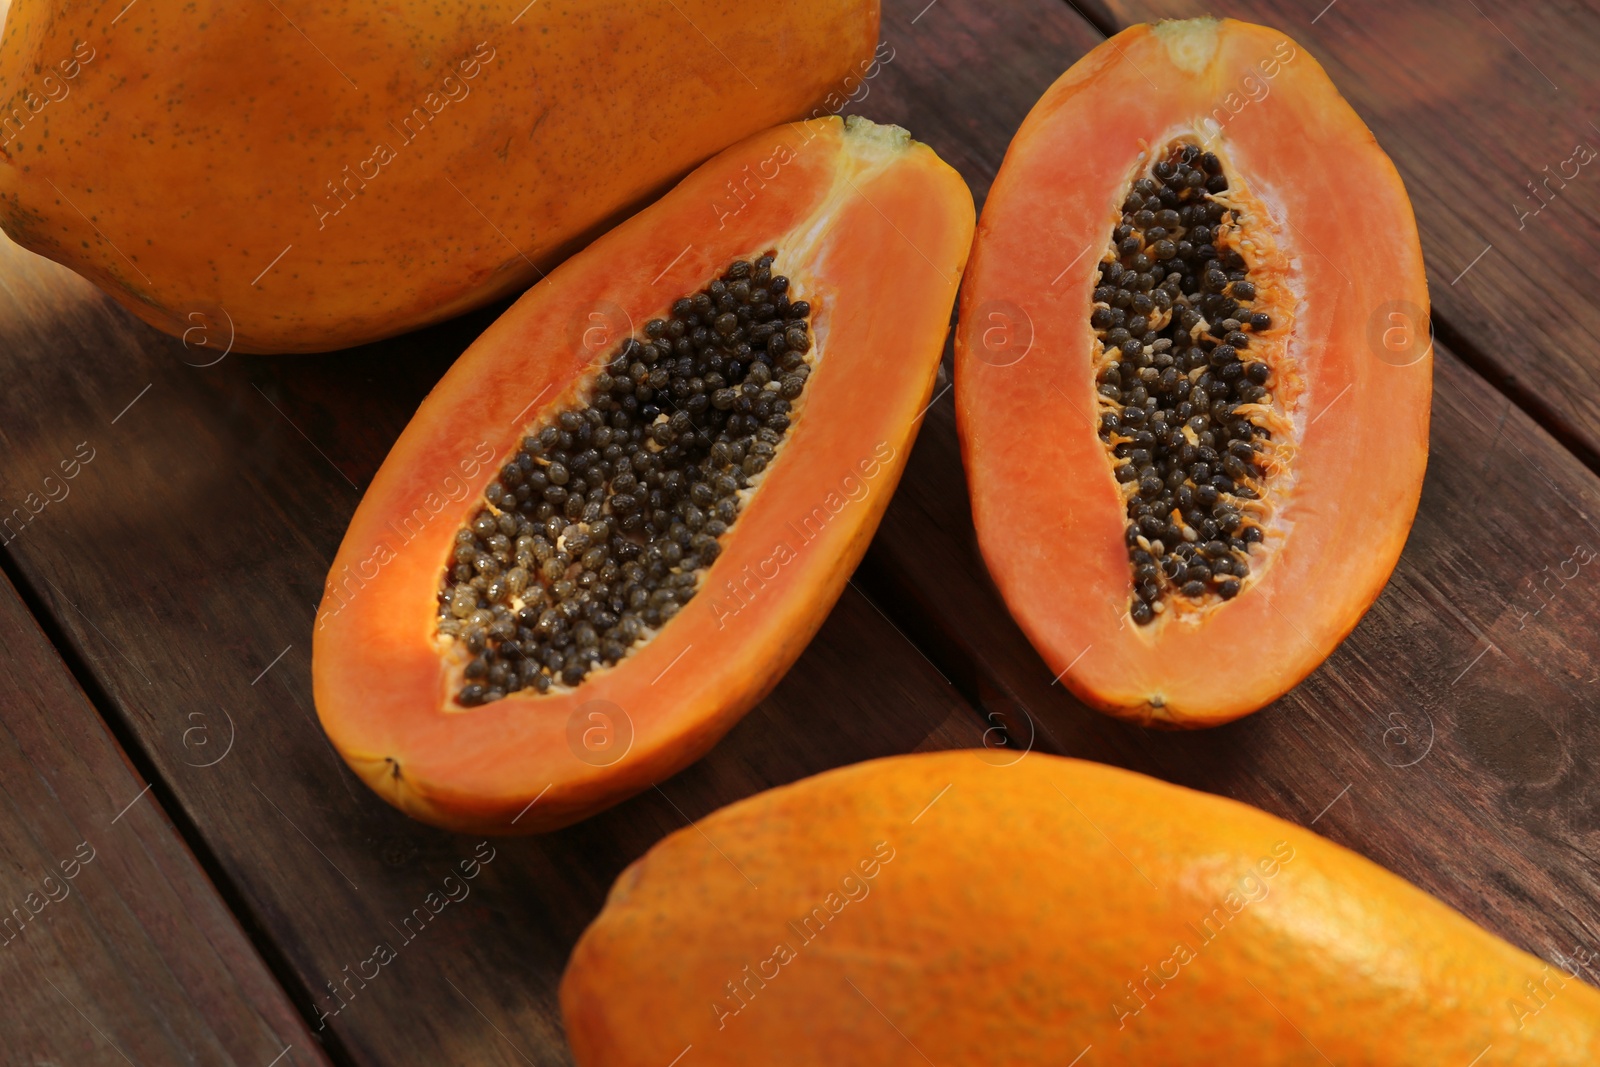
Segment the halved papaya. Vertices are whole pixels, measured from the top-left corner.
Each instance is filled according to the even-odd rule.
[[[665,1064],[917,1067],[1112,1065],[1418,1065],[1585,1067],[1600,1061],[1600,993],[1582,981],[1580,960],[1546,962],[1511,946],[1401,879],[1318,835],[1244,805],[1102,765],[1036,754],[1002,769],[960,751],[887,758],[832,771],[740,801],[666,837],[620,875],[601,912],[574,948],[559,993],[575,1063],[589,1067],[660,1067]]]
[[[32,0],[1,6],[0,81],[11,95],[0,129],[0,224],[13,241],[79,271],[144,321],[186,340],[251,352],[324,352],[406,332],[521,290],[561,256],[716,152],[778,122],[825,113],[877,72],[878,0],[822,0],[774,5],[698,0],[552,0],[463,5],[401,0],[350,8],[311,4],[242,5],[231,0],[145,0],[107,12],[69,0]]]
[[[1395,168],[1313,58],[1278,30],[1227,20],[1202,19],[1131,27],[1090,52],[1048,90],[1016,134],[986,204],[963,294],[957,341],[957,411],[977,533],[985,561],[1011,610],[1052,671],[1090,705],[1147,724],[1195,728],[1227,721],[1261,708],[1313,670],[1351,630],[1385,584],[1406,539],[1420,495],[1428,444],[1431,354],[1425,274],[1412,209]]]
[[[528,832],[566,825],[667,777],[700,756],[779,680],[821,623],[865,549],[897,481],[932,388],[974,222],[972,194],[954,171],[897,127],[829,118],[775,128],[715,156],[666,196],[537,283],[466,351],[421,406],[369,486],[337,554],[316,623],[313,657],[315,703],[328,736],[353,769],[389,802],[424,821],[473,832]]]

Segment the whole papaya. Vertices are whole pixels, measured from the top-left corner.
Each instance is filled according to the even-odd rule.
[[[1501,941],[1401,879],[1313,833],[1249,807],[1102,765],[1033,754],[1011,767],[992,766],[985,751],[893,757],[840,769],[736,803],[663,840],[619,877],[602,912],[575,947],[560,991],[567,1031],[579,1065],[659,1067],[693,1047],[682,1063],[977,1067],[981,1065],[1294,1065],[1579,1067],[1600,1062],[1600,994],[1577,977],[1586,961],[1543,962]]]
[[[11,96],[0,107],[0,225],[14,240],[87,276],[145,321],[176,335],[203,331],[208,345],[258,352],[321,351],[370,341],[435,322],[524,287],[565,251],[721,148],[779,122],[839,107],[877,67],[878,0],[820,0],[772,5],[710,0],[515,0],[483,5],[276,2],[257,5],[211,0],[22,0],[11,7],[0,43],[0,83]],[[716,227],[715,205],[707,204],[706,226]]]

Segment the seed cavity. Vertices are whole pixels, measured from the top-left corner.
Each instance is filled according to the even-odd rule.
[[[794,294],[788,278],[772,273],[775,250],[751,261],[737,261],[705,288],[672,302],[668,316],[647,322],[641,334],[621,342],[575,403],[544,412],[484,494],[483,508],[457,533],[439,590],[438,633],[469,652],[456,700],[468,707],[495,701],[513,692],[578,686],[597,666],[616,664],[687,605],[787,433],[812,368],[811,305]]]
[[[1269,529],[1270,494],[1284,474],[1292,447],[1292,428],[1279,402],[1286,373],[1271,308],[1291,300],[1274,270],[1259,268],[1275,254],[1249,198],[1231,188],[1220,158],[1193,143],[1178,139],[1157,155],[1148,172],[1132,183],[1099,270],[1089,323],[1100,343],[1095,368],[1101,438],[1126,501],[1126,539],[1134,585],[1128,614],[1143,626],[1172,607],[1202,608],[1235,598],[1247,584]]]

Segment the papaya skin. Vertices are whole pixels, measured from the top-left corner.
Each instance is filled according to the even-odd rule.
[[[1278,30],[1229,20],[1200,19],[1131,27],[1091,51],[1046,91],[1015,136],[987,201],[964,288],[956,345],[956,408],[978,539],[986,564],[1013,615],[1053,674],[1090,706],[1145,725],[1185,728],[1217,725],[1256,711],[1290,689],[1330,655],[1381,592],[1399,557],[1416,511],[1426,465],[1432,374],[1426,281],[1412,208],[1393,165],[1311,55]],[[1259,203],[1288,267],[1280,279],[1295,296],[1293,313],[1273,320],[1301,380],[1284,406],[1299,431],[1263,552],[1251,552],[1252,573],[1237,598],[1185,617],[1175,610],[1142,627],[1132,621],[1125,504],[1097,429],[1093,360],[1099,348],[1089,324],[1095,273],[1142,157],[1178,136],[1190,136],[1223,158],[1233,192]],[[995,359],[985,341],[996,312],[1028,321],[1032,348],[1014,365]],[[1047,374],[1053,386],[1042,405],[1038,381]]]
[[[381,5],[241,5],[220,0],[144,0],[124,13],[125,2],[17,0],[0,39],[0,83],[44,103],[34,114],[28,104],[0,137],[0,224],[15,242],[83,273],[145,322],[188,340],[245,352],[308,352],[341,348],[416,329],[524,288],[571,248],[717,151],[778,122],[802,117],[872,65],[878,26],[878,0],[825,0],[772,7],[720,0],[545,0],[442,8],[413,0]]]
[[[425,822],[474,833],[527,833],[565,826],[668,777],[703,754],[778,682],[821,624],[862,555],[899,477],[932,389],[974,223],[973,197],[957,173],[898,128],[832,118],[777,127],[735,146],[702,166],[666,196],[567,262],[526,293],[469,348],[429,395],[372,480],[333,562],[313,641],[313,693],[321,722],[339,753],[385,800]],[[693,601],[614,667],[595,670],[578,687],[537,695],[527,690],[470,710],[456,704],[465,654],[437,642],[436,596],[455,532],[480,510],[484,487],[549,409],[579,394],[603,363],[579,342],[597,308],[632,324],[595,349],[599,356],[740,259],[758,256],[776,248],[773,272],[791,278],[791,292],[812,303],[813,368],[784,441],[731,530]],[[728,181],[765,164],[772,177],[720,231],[705,225],[711,205],[722,203]]]
[[[575,947],[559,992],[567,1031],[578,1065],[661,1067],[691,1044],[696,1065],[780,1062],[792,1065],[1064,1065],[1091,1047],[1084,1063],[1210,1067],[1221,1064],[1412,1066],[1426,1064],[1578,1066],[1600,1061],[1600,991],[1496,938],[1428,895],[1341,846],[1248,806],[1102,765],[1037,754],[1005,768],[960,751],[895,757],[839,769],[738,802],[661,841],[619,877],[603,910]]]

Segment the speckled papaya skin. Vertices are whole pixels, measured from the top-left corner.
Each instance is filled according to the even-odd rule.
[[[1327,1065],[1380,1067],[1525,1065],[1576,1067],[1600,1062],[1600,994],[1573,975],[1504,943],[1438,901],[1350,851],[1254,808],[1102,765],[1034,754],[1002,768],[987,750],[894,757],[832,771],[734,804],[663,840],[620,876],[603,910],[575,947],[560,993],[575,1061],[587,1067],[748,1064],[906,1067],[981,1065]]]
[[[0,224],[12,239],[87,276],[146,322],[215,351],[291,352],[337,349],[414,329],[523,288],[558,256],[720,149],[781,121],[807,115],[873,72],[878,0],[821,0],[773,5],[724,0],[523,0],[468,5],[277,2],[251,5],[219,0],[16,0],[7,16],[0,52]]]

